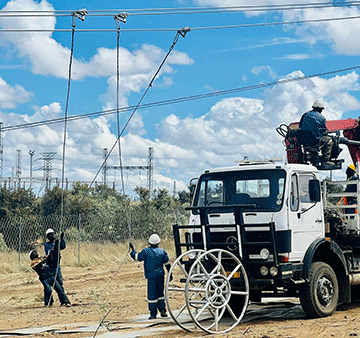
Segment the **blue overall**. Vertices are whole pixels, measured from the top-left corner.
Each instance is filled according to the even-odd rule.
[[[327,131],[326,120],[324,116],[319,112],[315,110],[311,110],[311,111],[304,113],[300,120],[299,127],[302,130],[307,130],[318,140],[316,141],[320,141],[322,137],[326,135]]]
[[[62,286],[57,280],[55,280],[54,276],[51,270],[47,264],[49,258],[45,257],[39,257],[31,260],[31,267],[36,271],[39,276],[39,280],[40,280],[44,287],[44,298],[45,306],[50,305],[53,303],[52,296],[52,287],[57,293],[61,304],[71,303],[70,302]]]
[[[158,310],[161,312],[166,311],[165,305],[164,292],[164,279],[165,273],[164,268],[164,264],[169,264],[169,259],[167,254],[165,250],[156,246],[151,246],[144,249],[139,253],[134,250],[131,251],[130,255],[134,260],[139,261],[144,261],[144,269],[145,277],[147,280],[147,288],[148,306],[150,313],[151,317],[156,317],[157,311]]]
[[[56,240],[53,242],[46,241],[44,245],[45,254],[48,255],[51,249],[52,251],[52,256],[51,254],[52,259],[49,259],[48,262],[50,268],[54,276],[56,275],[56,279],[58,283],[62,286],[63,286],[63,279],[61,271],[60,262],[61,256],[59,250],[63,250],[66,248],[66,244],[64,240],[63,239],[61,240]]]

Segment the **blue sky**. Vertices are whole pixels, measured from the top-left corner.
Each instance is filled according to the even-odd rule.
[[[84,21],[76,20],[76,30],[110,29],[114,31],[76,31],[68,114],[72,116],[116,108],[116,26],[113,15],[119,12],[128,12],[127,23],[120,23],[120,107],[136,105],[172,44],[177,30],[187,26],[193,29],[184,38],[180,37],[159,75],[143,100],[144,104],[190,96],[215,93],[224,90],[274,82],[282,79],[322,73],[359,65],[360,43],[356,37],[360,34],[359,19],[310,22],[314,20],[356,17],[360,12],[358,6],[334,7],[331,1],[320,8],[315,8],[319,1],[307,1],[311,8],[294,9],[295,0],[265,0],[251,1],[252,6],[271,5],[267,9],[260,11],[241,11],[204,13],[216,7],[249,5],[249,1],[235,0],[112,1],[78,1],[74,2],[52,1],[14,0],[9,2],[0,1],[1,14],[0,19],[0,119],[6,127],[19,124],[63,117],[65,109],[71,41],[71,32],[50,31],[72,28],[72,18],[68,15],[39,16],[41,11],[77,10],[85,8],[89,11]],[[285,157],[285,152],[275,128],[281,123],[297,121],[316,99],[321,99],[326,103],[325,117],[329,119],[358,118],[360,105],[359,88],[359,69],[350,71],[251,90],[169,105],[140,109],[133,117],[121,140],[123,165],[146,165],[149,146],[154,148],[154,188],[165,188],[172,192],[175,181],[177,190],[184,189],[190,179],[210,167],[232,165],[246,156],[251,159]],[[65,177],[72,181],[77,180],[92,181],[101,164],[103,148],[112,148],[117,136],[116,114],[69,122],[66,146]],[[10,176],[15,163],[16,149],[22,150],[22,164],[23,176],[29,176],[29,149],[36,150],[34,160],[43,152],[56,152],[61,159],[63,144],[63,123],[3,132],[4,154],[3,178]],[[146,172],[124,172],[125,192],[131,194],[135,186],[146,186]],[[139,15],[144,8],[164,9],[162,14],[150,15]],[[35,18],[11,16],[16,11],[33,11]],[[166,8],[190,8],[187,14],[170,14]],[[109,171],[108,182],[116,181],[118,189],[121,184],[119,174]],[[119,164],[118,152],[114,151],[109,158],[109,165]],[[132,111],[121,114],[120,121],[123,128]],[[303,21],[297,24],[265,25],[269,23]],[[277,5],[290,5],[288,10],[275,10]],[[61,169],[61,160],[55,160],[52,167]],[[238,25],[251,25],[247,27],[219,28]],[[36,161],[33,169],[41,167],[41,161]],[[53,177],[60,177],[60,171],[53,171]],[[49,30],[29,33],[29,29]],[[10,29],[22,29],[22,32],[9,32]],[[41,176],[41,171],[36,171],[33,176]],[[349,158],[345,150],[344,155],[348,164]]]

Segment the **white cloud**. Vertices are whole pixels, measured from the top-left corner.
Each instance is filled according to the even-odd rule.
[[[360,35],[360,28],[356,23],[358,19],[350,19],[346,20],[336,20],[320,22],[310,22],[295,26],[292,26],[298,36],[305,37],[314,48],[316,47],[316,43],[323,42],[331,44],[334,51],[339,54],[352,55],[356,55],[360,53],[360,43],[354,37]],[[360,9],[357,6],[353,7],[331,7],[319,9],[310,9],[299,11],[284,11],[284,20],[307,20],[330,19],[353,17],[358,17],[360,14]]]
[[[70,59],[70,49],[62,45],[55,40],[51,32],[22,32],[16,33],[2,33],[3,43],[6,41],[17,49],[19,56],[30,63],[31,71],[36,74],[67,79]],[[120,48],[121,67],[120,86],[120,100],[122,105],[127,105],[126,97],[132,92],[140,92],[149,82],[166,54],[164,50],[154,45],[144,44],[137,49],[131,50]],[[94,55],[87,60],[74,57],[72,63],[72,80],[81,80],[87,77],[108,77],[109,91],[99,98],[104,102],[104,107],[109,109],[114,108],[116,101],[116,59],[117,53],[116,48],[112,49],[99,47]],[[55,17],[30,18],[26,17],[16,20],[12,18],[0,17],[0,27],[6,29],[25,29],[53,30],[57,23]],[[2,11],[54,11],[54,6],[45,0],[39,3],[33,0],[14,0],[8,2]],[[172,65],[190,65],[195,62],[186,54],[177,50],[173,50],[162,69],[159,75],[174,73]],[[169,75],[164,78],[162,86],[172,86],[172,79]],[[155,82],[156,86],[161,84]]]
[[[283,123],[287,124],[298,121],[303,113],[311,108],[312,103],[320,97],[326,102],[326,109],[324,113],[327,119],[340,119],[344,112],[360,109],[360,103],[348,91],[358,91],[358,75],[354,72],[342,76],[337,76],[327,79],[316,78],[275,86],[266,90],[263,94],[263,100],[240,97],[236,97],[223,99],[214,105],[206,115],[196,118],[189,117],[181,119],[173,114],[164,119],[159,127],[160,137],[165,142],[175,144],[184,149],[191,150],[198,155],[195,169],[193,160],[186,159],[180,165],[187,164],[187,172],[188,176],[196,175],[195,170],[199,173],[208,167],[233,165],[235,161],[247,156],[252,159],[273,157],[277,158],[285,156],[284,148],[281,143],[282,139],[275,131],[276,127]],[[298,71],[290,74],[285,78],[302,77],[303,73]]]
[[[7,109],[15,108],[18,104],[28,102],[32,94],[31,93],[26,91],[22,86],[18,85],[12,86],[10,85],[0,77],[0,108]]]
[[[309,54],[290,54],[285,56],[276,58],[276,59],[285,60],[304,60],[314,58]]]
[[[269,77],[273,79],[277,78],[278,77],[275,71],[268,65],[264,66],[254,66],[251,70],[252,73],[256,75],[260,75],[263,71],[268,71]]]

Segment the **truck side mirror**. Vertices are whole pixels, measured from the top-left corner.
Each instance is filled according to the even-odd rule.
[[[195,194],[195,191],[198,180],[198,178],[192,178],[190,181],[189,187],[190,193],[190,201],[192,202],[194,194]]]
[[[319,180],[315,179],[311,179],[310,181],[309,179],[309,193],[310,201],[315,203],[320,201],[320,185]]]

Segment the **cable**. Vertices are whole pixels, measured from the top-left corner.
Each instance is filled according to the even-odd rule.
[[[186,14],[194,14],[230,12],[263,11],[278,11],[302,9],[322,8],[329,7],[343,7],[356,6],[360,5],[360,1],[346,1],[342,2],[338,1],[339,2],[320,2],[316,3],[312,2],[308,3],[301,3],[286,5],[287,4],[255,5],[229,6],[203,7],[196,7],[158,8],[136,9],[117,9],[111,10],[107,9],[103,10],[87,10],[89,16],[111,16],[115,13],[125,11],[130,13],[128,14],[133,16],[140,15],[151,15]],[[0,16],[6,17],[7,16],[50,16],[70,16],[76,10],[58,10],[36,11],[10,11],[4,10],[0,12]]]
[[[271,26],[286,25],[308,23],[328,22],[335,21],[350,20],[359,19],[360,15],[356,16],[343,17],[329,18],[320,19],[298,20],[294,21],[272,22],[261,23],[245,24],[233,25],[213,26],[193,27],[192,30],[205,30],[224,29],[247,28],[256,27]],[[24,33],[33,33],[66,32],[71,32],[71,29],[57,29],[0,29],[0,32],[17,33],[21,32]],[[177,28],[152,28],[154,29],[146,28],[142,29],[123,29],[122,32],[160,32],[177,31]],[[77,32],[116,32],[116,29],[78,29]]]
[[[119,163],[120,167],[120,171],[123,195],[125,195],[125,189],[123,173],[122,158],[121,144],[120,129],[120,121],[119,102],[119,98],[120,76],[120,25],[120,21],[126,24],[126,20],[127,14],[120,14],[116,16],[114,16],[114,17],[117,27],[117,89],[117,97],[116,99],[117,103],[117,107],[116,111],[117,113],[117,123],[118,141]]]
[[[141,109],[158,107],[173,104],[187,102],[196,100],[209,98],[215,96],[220,96],[253,90],[267,87],[275,85],[279,85],[302,80],[345,72],[355,70],[360,68],[360,65],[325,72],[302,76],[265,83],[261,83],[244,87],[240,87],[203,94],[199,94],[166,100],[154,102],[136,106],[132,106],[120,108],[120,111],[125,112],[135,109]],[[2,131],[9,131],[52,124],[64,122],[64,118],[58,118],[56,119],[46,120],[12,126],[2,127]],[[90,113],[68,117],[68,121],[70,121],[100,116],[108,115],[116,113],[115,109],[98,112]]]
[[[141,103],[147,93],[152,86],[157,76],[168,57],[175,46],[178,40],[179,36],[185,37],[188,32],[190,31],[190,27],[185,27],[184,29],[178,30],[173,41],[173,42],[164,58],[148,85],[145,91],[138,102],[123,128],[120,133],[119,132],[118,138],[120,138],[126,129],[130,122],[132,118],[140,106]],[[98,170],[89,186],[90,187],[92,186],[103,167],[110,155],[117,143],[117,139],[109,151],[107,155],[102,164]],[[81,199],[80,204],[83,203]]]

